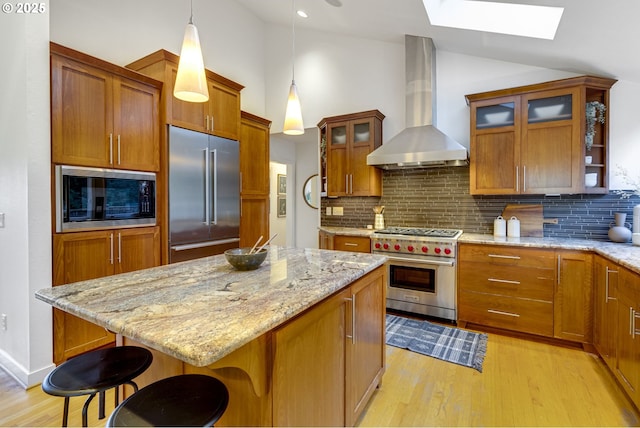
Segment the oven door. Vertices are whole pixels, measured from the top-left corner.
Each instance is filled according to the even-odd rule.
[[[388,258],[387,265],[389,270],[387,292],[387,308],[437,317],[456,321],[456,277],[454,260],[443,260],[394,256]]]

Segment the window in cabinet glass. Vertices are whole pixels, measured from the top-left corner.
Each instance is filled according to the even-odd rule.
[[[476,129],[510,126],[514,126],[514,114],[515,102],[507,102],[507,103],[478,107],[476,113]]]
[[[528,123],[532,123],[562,120],[567,120],[572,118],[572,95],[564,95],[562,96],[552,97],[548,98],[534,99],[528,101]]]
[[[370,137],[369,123],[367,122],[365,123],[359,123],[354,125],[354,142],[368,142]]]
[[[347,134],[347,129],[345,125],[341,126],[339,126],[332,128],[331,129],[331,144],[334,145],[342,145],[346,144]]]

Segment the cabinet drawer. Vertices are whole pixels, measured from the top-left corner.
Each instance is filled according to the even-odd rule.
[[[349,251],[356,252],[371,253],[371,247],[370,238],[366,237],[353,236],[339,235],[334,235],[334,250]]]
[[[549,302],[553,301],[555,270],[551,269],[542,269],[530,267],[508,266],[496,266],[488,263],[466,262],[460,265],[458,285],[460,290],[471,291],[545,301]]]
[[[553,304],[549,302],[544,302],[487,294],[462,291],[459,295],[458,302],[458,319],[462,321],[521,332],[536,334],[549,337],[553,336]]]
[[[498,265],[527,266],[541,268],[555,269],[556,263],[553,251],[496,245],[484,245],[462,244],[459,250],[459,258],[461,262],[470,261],[485,263],[490,263]]]

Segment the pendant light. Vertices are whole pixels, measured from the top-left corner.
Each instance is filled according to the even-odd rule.
[[[304,127],[302,117],[301,107],[295,82],[295,11],[295,0],[292,0],[292,82],[290,87],[286,110],[284,124],[283,133],[289,135],[300,135],[304,134]]]
[[[184,38],[181,50],[176,79],[173,93],[175,97],[181,100],[189,102],[206,102],[209,98],[207,83],[205,75],[204,63],[197,29],[193,23],[193,0],[191,0],[191,13],[190,18],[185,30]]]

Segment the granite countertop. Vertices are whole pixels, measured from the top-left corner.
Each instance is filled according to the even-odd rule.
[[[537,248],[551,248],[573,250],[582,250],[591,251],[609,258],[615,262],[630,269],[635,272],[640,274],[640,246],[634,246],[630,243],[618,243],[603,241],[577,239],[555,238],[538,238],[526,237],[514,238],[496,237],[486,234],[465,233],[459,238],[458,243],[470,243],[504,245]]]
[[[354,236],[371,237],[369,236],[377,231],[373,229],[361,228],[345,227],[325,226],[319,226],[318,229],[327,233],[334,234],[349,236]]]
[[[243,272],[237,271],[227,263],[223,255],[216,256],[44,289],[35,292],[37,298],[58,308],[195,366],[207,366],[288,320],[383,264],[387,257],[370,254],[271,246],[266,260],[257,270]]]

